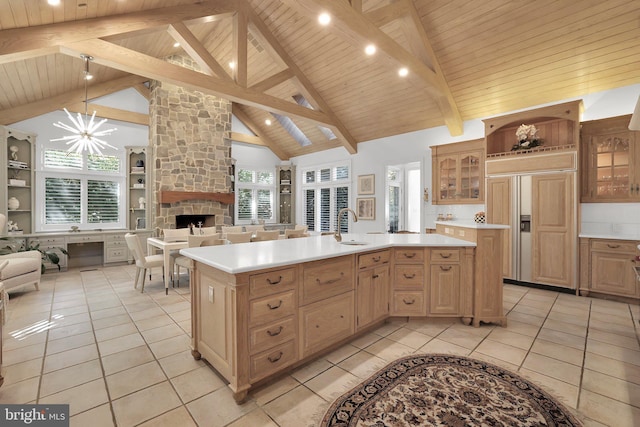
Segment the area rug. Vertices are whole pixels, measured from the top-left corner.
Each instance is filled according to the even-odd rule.
[[[393,362],[347,393],[343,395],[332,404],[323,419],[322,426],[343,427],[460,426],[576,426],[582,425],[564,406],[538,387],[519,376],[490,363],[454,355],[432,354],[405,357]]]

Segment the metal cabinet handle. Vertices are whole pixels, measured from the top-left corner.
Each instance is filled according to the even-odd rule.
[[[272,337],[279,335],[282,332],[283,328],[282,326],[279,326],[278,330],[275,332],[273,332],[269,330],[267,330],[267,334]]]
[[[410,259],[415,257],[416,255],[416,253],[415,252],[410,254],[404,253],[405,258],[409,258]]]
[[[279,277],[277,280],[273,281],[269,278],[266,279],[270,286],[271,285],[276,285],[280,283],[284,277],[280,276]]]
[[[341,272],[339,278],[331,279],[328,280],[323,282],[318,278],[316,280],[320,286],[321,285],[332,284],[337,282],[341,280],[344,276],[344,272]]]
[[[415,299],[411,300],[410,302],[405,300],[404,298],[403,301],[406,305],[411,305],[415,303]]]
[[[416,277],[415,273],[411,274],[403,273],[404,278],[408,279],[412,279]]]
[[[281,307],[283,301],[281,300],[279,300],[278,304],[275,306],[273,306],[269,303],[267,303],[268,308],[272,310],[280,308],[280,305]]]
[[[379,256],[374,256],[376,257],[372,257],[372,261],[375,262],[379,262],[381,259],[381,257]]]
[[[279,356],[277,356],[273,358],[270,356],[269,355],[267,359],[272,363],[274,363],[280,360],[283,355],[283,353],[281,350],[278,355]]]
[[[439,253],[441,257],[446,259],[451,257],[452,254],[450,253],[446,254],[446,255],[442,253]]]
[[[608,247],[613,249],[618,248],[621,246],[618,244],[610,244],[608,243],[607,245]]]
[[[440,269],[443,271],[450,271],[452,267],[453,266],[440,266]]]
[[[380,276],[377,274],[375,274],[371,277],[374,279],[378,278]]]

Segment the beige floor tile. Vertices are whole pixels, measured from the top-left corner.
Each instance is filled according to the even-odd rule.
[[[4,377],[4,386],[22,381],[31,378],[41,376],[43,358],[39,358],[37,359],[32,359],[24,362],[11,365],[10,369],[4,366],[2,370]]]
[[[80,314],[71,315],[67,316],[63,316],[55,321],[56,325],[61,327],[79,323],[87,322],[91,321],[88,313],[82,313]]]
[[[109,340],[138,332],[138,330],[133,322],[129,322],[118,325],[99,329],[95,331],[95,336],[98,342],[100,342]]]
[[[529,350],[534,342],[534,338],[530,336],[516,333],[509,331],[508,328],[496,328],[488,335],[488,339],[510,345],[525,350]]]
[[[350,344],[356,347],[361,349],[365,348],[381,339],[381,336],[373,333],[369,333],[357,338],[350,342]]]
[[[162,315],[153,317],[141,320],[134,322],[141,332],[175,323],[175,321],[168,315],[164,314]]]
[[[435,338],[430,341],[424,346],[417,350],[416,353],[441,354],[453,354],[462,356],[466,356],[470,354],[471,350],[467,348],[445,341],[439,339],[439,338]]]
[[[141,311],[137,311],[133,312],[129,311],[129,314],[134,321],[142,320],[166,314],[161,308],[156,305],[152,307]]]
[[[225,382],[208,366],[202,366],[202,367],[174,377],[171,381],[183,403],[187,403],[201,397],[218,389],[226,386]]]
[[[640,351],[637,351],[626,348],[613,345],[594,340],[588,339],[587,342],[587,352],[595,353],[610,358],[639,366],[640,366]]]
[[[555,319],[547,319],[543,325],[543,328],[551,329],[557,331],[563,332],[582,337],[586,337],[587,333],[587,327],[565,322]]]
[[[5,325],[3,328],[3,351],[7,352],[8,351],[33,345],[42,344],[47,341],[47,330],[43,330],[39,332],[26,334],[21,334],[15,333],[12,335],[13,330],[11,333]]]
[[[593,353],[587,352],[585,355],[585,359],[584,368],[602,373],[640,385],[640,366],[623,362],[603,356]]]
[[[227,426],[229,427],[278,427],[278,425],[260,408],[254,410],[232,423]]]
[[[580,350],[541,339],[537,339],[534,343],[531,349],[531,352],[539,354],[559,360],[570,363],[577,366],[582,366],[584,352]]]
[[[183,405],[177,408],[163,414],[139,425],[138,427],[196,427],[197,425],[187,410]]]
[[[131,319],[128,314],[119,315],[100,319],[92,321],[95,331],[100,329],[114,326],[124,324],[131,322]]]
[[[589,325],[591,330],[595,330],[621,335],[627,336],[633,338],[635,337],[635,332],[633,324],[630,320],[624,324],[615,323],[604,321],[592,320]],[[609,317],[613,319],[613,316]]]
[[[171,313],[170,316],[175,322],[179,322],[192,319],[191,318],[191,309],[189,308],[185,310],[176,311]]]
[[[583,375],[582,382],[583,389],[612,398],[621,402],[635,406],[640,409],[640,385],[636,384],[594,371],[585,368]]]
[[[397,330],[407,323],[405,319],[400,318],[396,318],[387,321],[379,327],[372,332],[375,334],[384,337]]]
[[[120,307],[121,303],[120,299],[116,296],[106,299],[102,298],[98,301],[93,302],[89,302],[89,308],[91,312],[94,312],[104,310],[111,308]]]
[[[167,325],[156,328],[140,332],[147,343],[151,343],[159,341],[176,336],[184,335],[184,332],[179,326],[174,323]]]
[[[496,358],[494,357],[483,354],[476,351],[470,354],[469,357],[478,360],[490,363],[499,367],[501,367],[515,373],[519,370],[519,366]]]
[[[338,366],[348,372],[362,379],[366,379],[388,364],[388,362],[365,351],[360,351],[340,363]]]
[[[337,398],[361,382],[362,379],[339,367],[334,366],[326,371],[304,383],[304,385],[327,401],[331,401]]]
[[[137,347],[144,344],[145,342],[142,336],[137,332],[135,333],[126,335],[113,339],[100,342],[98,344],[99,349],[102,356],[105,356]]]
[[[164,340],[149,344],[149,347],[152,351],[156,358],[160,359],[168,356],[174,354],[178,353],[190,348],[190,338],[185,335],[180,335]]]
[[[540,326],[535,325],[530,323],[526,323],[516,320],[514,320],[508,317],[507,320],[507,326],[506,328],[508,331],[533,337],[537,336],[540,330]]]
[[[346,344],[325,356],[328,361],[334,364],[337,364],[356,353],[361,350],[360,349],[350,344]]]
[[[604,332],[596,329],[590,329],[589,334],[589,339],[590,339],[626,348],[637,351],[640,351],[640,345],[637,337],[631,337],[627,335],[620,335],[613,333]]]
[[[390,362],[403,356],[413,353],[415,349],[383,337],[382,339],[365,348],[366,351],[380,358]]]
[[[85,346],[46,356],[45,359],[43,372],[46,373],[65,368],[81,363],[96,359],[98,358],[98,351],[95,344]]]
[[[223,387],[215,391],[187,404],[187,408],[199,426],[212,426],[210,427],[224,426],[238,419],[256,409],[257,405],[254,401],[249,400],[239,406],[234,399],[232,391],[227,387]]]
[[[527,353],[525,350],[488,339],[485,339],[475,350],[475,351],[510,363],[519,366],[525,358]]]
[[[319,422],[329,406],[329,403],[303,385],[292,390],[286,394],[264,406],[264,410],[280,427],[316,427],[321,424]]]
[[[549,312],[550,308],[543,309],[520,304],[519,304],[514,307],[513,312],[521,313],[541,317],[546,317]]]
[[[542,355],[534,353],[529,353],[521,367],[562,381],[570,384],[576,386],[580,385],[581,368],[578,366]]]
[[[70,427],[84,427],[88,426],[95,427],[113,427],[114,425],[112,412],[109,404],[104,404],[71,417],[70,420]]]
[[[80,305],[82,306],[77,306],[65,308],[53,309],[51,310],[52,315],[58,315],[67,316],[79,314],[84,313],[88,313],[88,307],[85,305]]]
[[[141,365],[154,360],[154,356],[147,346],[140,346],[125,351],[102,357],[102,362],[105,374],[106,375],[110,375],[137,366]]]
[[[192,355],[190,349],[166,357],[158,360],[161,366],[169,379],[199,368],[206,365],[203,360],[195,360]]]
[[[323,372],[332,367],[332,364],[326,359],[321,357],[317,359],[303,365],[292,372],[291,375],[292,377],[301,383],[303,383],[318,375]]]
[[[466,327],[465,329],[455,328],[449,328],[440,334],[437,338],[444,341],[472,350],[476,348],[485,338],[484,336],[473,332],[477,328]]]
[[[118,425],[136,425],[156,417],[181,405],[181,401],[167,380],[166,381],[147,388],[113,401],[113,410]]]
[[[89,332],[80,334],[69,337],[64,338],[55,340],[49,340],[47,347],[47,355],[53,354],[72,349],[81,347],[95,343],[95,338],[93,332]]]
[[[83,323],[72,325],[66,327],[60,328],[54,328],[49,330],[48,339],[51,340],[55,340],[88,332],[91,332],[93,328],[92,327],[91,323],[87,322],[88,323]]]
[[[562,381],[525,368],[518,370],[517,373],[528,379],[565,405],[571,408],[576,408],[578,401],[579,387]]]
[[[412,348],[417,349],[425,345],[433,337],[428,336],[416,331],[407,329],[406,328],[402,328],[397,330],[386,336],[387,338]]]
[[[45,352],[45,342],[36,344],[23,347],[15,348],[11,350],[3,350],[2,361],[2,366],[9,366],[14,364],[23,362],[27,360],[38,359],[43,357]]]
[[[544,328],[540,330],[537,338],[545,340],[556,344],[560,344],[569,347],[582,351],[584,351],[586,345],[586,341],[585,337],[581,337],[563,332],[553,330],[553,329]]]
[[[0,387],[0,401],[4,404],[24,404],[35,401],[38,396],[38,388],[40,381],[40,377],[35,377],[11,384],[7,384]]]
[[[106,377],[107,384],[112,401],[113,400],[142,389],[167,380],[166,376],[155,360],[117,373]]]
[[[91,381],[102,377],[102,369],[99,360],[95,359],[87,362],[81,363],[43,375],[39,393],[41,397],[56,393]]]
[[[578,410],[586,416],[604,424],[608,426],[623,427],[637,427],[640,423],[640,409],[623,403],[605,396],[585,390],[582,390],[580,397]]]
[[[283,395],[300,385],[300,383],[290,375],[286,375],[286,376],[278,378],[251,392],[250,397],[255,400],[258,405],[262,406]]]
[[[576,316],[572,314],[567,314],[557,311],[552,310],[546,318],[566,323],[582,327],[586,327],[589,319],[585,316]]]
[[[50,404],[63,402],[70,405],[70,415],[73,416],[89,409],[97,407],[108,402],[108,397],[105,386],[104,380],[102,378],[50,395],[40,399],[38,403],[45,404]]]
[[[410,319],[408,323],[405,326],[405,327],[431,337],[435,337],[441,333],[449,327],[455,323],[449,319]]]

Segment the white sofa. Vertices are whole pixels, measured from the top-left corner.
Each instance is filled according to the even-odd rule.
[[[39,285],[41,277],[42,254],[36,250],[20,252],[3,255],[0,255],[0,263],[6,260],[10,261],[0,272],[0,280],[4,285],[5,291],[10,292],[21,287],[31,285],[35,285],[36,290],[39,290]]]

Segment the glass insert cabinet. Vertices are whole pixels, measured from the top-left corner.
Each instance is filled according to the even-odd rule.
[[[433,204],[439,204],[484,203],[484,187],[483,183],[484,171],[484,139],[475,140],[430,147],[432,151],[433,194],[434,192]]]
[[[277,219],[278,223],[283,224],[295,224],[295,208],[294,210],[295,203],[294,196],[295,167],[291,165],[285,165],[283,166],[278,166],[276,171],[277,175],[278,200]]]

